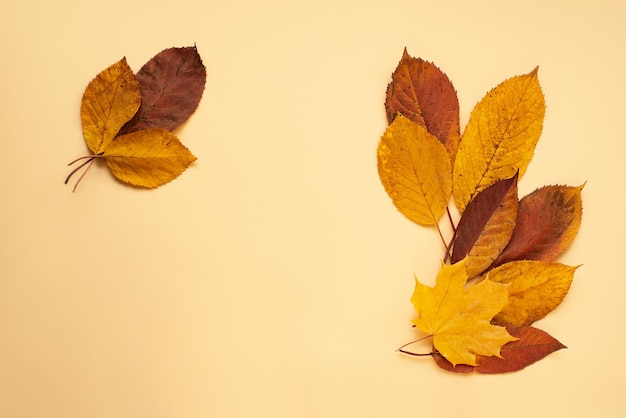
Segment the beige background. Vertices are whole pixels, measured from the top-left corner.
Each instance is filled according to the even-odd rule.
[[[624,416],[626,373],[624,326],[626,282],[622,269],[625,202],[623,197],[626,6],[622,1],[591,0],[453,1],[250,1],[2,1],[0,39],[2,46],[0,188],[2,195],[0,266],[0,418],[199,417],[473,417]],[[523,195],[544,184],[583,184],[584,223],[573,246],[559,261],[581,266],[564,304],[538,325],[570,347],[519,373],[499,376],[456,375],[440,371],[430,359],[407,358],[394,350],[417,335],[411,330],[413,274],[432,283],[442,250],[434,232],[413,225],[395,210],[377,178],[375,148],[386,125],[383,105],[385,89],[406,45],[410,54],[434,61],[449,75],[459,94],[463,126],[474,104],[503,79],[532,70],[537,64],[548,107],[542,138],[528,172],[519,185]],[[209,70],[206,91],[198,110],[178,134],[200,160],[176,181],[156,191],[134,190],[115,181],[103,166],[93,167],[75,194],[63,182],[70,160],[86,153],[78,114],[82,91],[93,76],[125,55],[135,71],[162,48],[195,44]]]

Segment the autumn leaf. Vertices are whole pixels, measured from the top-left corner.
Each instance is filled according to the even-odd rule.
[[[544,331],[530,326],[525,326],[517,327],[510,325],[505,326],[510,335],[519,339],[518,340],[509,342],[503,346],[500,352],[502,357],[490,356],[477,356],[477,365],[473,366],[458,364],[455,367],[438,352],[434,351],[432,355],[437,365],[446,370],[461,373],[465,373],[474,371],[485,374],[492,374],[512,372],[520,370],[544,358],[548,355],[561,349],[566,348],[566,346]]]
[[[120,180],[133,185],[149,188],[154,188],[162,185],[179,176],[196,158],[178,139],[175,135],[164,129],[156,129],[143,130],[124,135],[119,137],[109,145],[102,155],[111,173]]]
[[[385,106],[389,124],[393,121],[398,113],[423,126],[444,145],[453,164],[460,139],[459,116],[459,105],[456,91],[447,76],[434,64],[419,58],[410,57],[405,47],[403,55],[396,69],[392,75],[392,82],[388,85]]]
[[[422,126],[411,121],[402,115],[398,115],[386,130],[380,141],[377,154],[379,176],[384,187],[398,210],[410,220],[421,225],[436,226],[439,220],[445,211],[451,195],[451,168],[448,156],[443,145]]]
[[[489,92],[474,108],[461,139],[453,170],[453,195],[457,206],[462,213],[477,193],[499,180],[510,178],[518,171],[520,180],[532,158],[541,133],[545,109],[544,97],[540,87],[536,69],[528,74],[510,78]]]
[[[172,48],[166,49],[155,56],[145,64],[137,73],[136,77],[141,87],[141,106],[133,118],[122,128],[120,135],[152,128],[162,128],[172,131],[185,122],[196,109],[202,96],[206,80],[206,69],[203,64],[195,46],[194,47]]]
[[[453,250],[450,262],[455,263],[467,257],[465,264],[468,277],[473,278],[489,268],[509,242],[515,226],[518,209],[517,184],[517,173],[512,178],[499,181],[489,186],[480,192],[469,203],[461,218],[457,227]]]
[[[560,304],[568,292],[575,270],[579,267],[571,267],[563,264],[538,261],[521,260],[523,261],[513,261],[502,265],[490,271],[485,277],[490,281],[509,285],[509,297],[507,305],[495,316],[494,321],[498,323],[508,323],[518,326],[529,325],[538,320],[543,318]]]
[[[553,261],[572,243],[580,227],[582,216],[582,205],[581,192],[584,185],[578,187],[560,186],[547,186],[536,190],[522,199],[519,204],[519,211],[516,225],[508,245],[493,265],[497,266],[515,260],[530,260]]]
[[[166,49],[151,59],[135,76],[124,58],[100,73],[86,88],[81,105],[81,117],[86,144],[94,155],[81,157],[70,163],[83,162],[66,177],[65,184],[78,171],[87,166],[74,186],[74,191],[96,159],[103,159],[114,176],[127,183],[137,186],[152,188],[165,184],[180,175],[196,158],[169,130],[176,128],[194,112],[202,96],[206,77],[206,70],[195,47]]]
[[[89,83],[83,95],[80,112],[83,130],[83,135],[88,148],[95,154],[101,153],[113,140],[124,124],[130,120],[140,107],[141,95],[140,87],[132,71],[128,65],[125,57],[100,73]]]
[[[442,265],[434,287],[425,286],[416,279],[415,289],[411,300],[417,313],[417,317],[413,322],[422,331],[433,336],[433,345],[444,357],[454,365],[459,364],[476,365],[476,355],[499,356],[501,347],[508,342],[517,339],[509,335],[504,327],[492,325],[490,321],[508,302],[508,285],[493,282],[487,279],[471,286],[467,290],[463,289],[468,278],[462,261],[453,265]]]

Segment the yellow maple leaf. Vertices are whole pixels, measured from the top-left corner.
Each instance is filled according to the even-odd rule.
[[[436,226],[439,220],[445,211],[451,195],[451,166],[447,152],[442,143],[422,126],[399,114],[388,127],[381,139],[377,150],[379,176],[384,187],[397,209],[410,220],[421,225],[430,226]]]
[[[88,84],[83,95],[80,112],[84,139],[89,149],[95,154],[101,153],[113,140],[124,124],[132,118],[140,107],[141,99],[141,88],[132,70],[128,65],[125,57],[100,73]]]
[[[537,68],[528,74],[510,78],[491,90],[474,108],[462,136],[453,169],[453,194],[456,205],[462,212],[470,201],[482,190],[499,180],[509,178],[519,171],[519,179],[523,176],[532,157],[541,133],[545,109],[544,97],[538,80]]]
[[[117,137],[105,150],[100,157],[104,158],[109,169],[114,176],[123,181],[134,185],[149,188],[156,188],[178,177],[196,158],[179,140],[174,134],[164,129],[155,128],[151,129],[138,131]]]
[[[490,321],[508,302],[508,285],[485,280],[464,289],[467,279],[464,260],[452,265],[443,265],[437,277],[435,287],[430,287],[422,284],[416,279],[415,289],[411,300],[418,315],[413,321],[420,330],[432,336],[435,349],[454,365],[461,364],[476,365],[476,355],[489,356],[500,356],[500,348],[508,342],[518,340],[511,336],[504,327],[492,325]]]
[[[578,266],[574,267],[552,262],[521,260],[506,263],[494,269],[488,273],[487,278],[493,282],[509,284],[509,300],[506,306],[496,315],[495,320],[502,323],[509,323],[516,326],[529,325],[544,317],[558,306],[562,302],[570,287],[574,273]]]

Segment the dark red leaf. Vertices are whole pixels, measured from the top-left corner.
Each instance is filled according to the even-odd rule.
[[[453,250],[450,262],[455,263],[467,257],[466,266],[469,278],[474,277],[486,270],[500,254],[508,244],[514,229],[518,211],[517,184],[518,175],[516,173],[513,177],[496,182],[479,193],[470,201],[462,215],[456,231]]]
[[[186,121],[196,109],[203,94],[206,78],[206,70],[203,64],[195,46],[194,47],[172,48],[166,49],[155,56],[144,65],[136,75],[141,88],[142,98],[141,107],[133,118],[123,127],[118,136],[136,131],[154,128],[160,128],[172,131]]]
[[[433,349],[432,355],[435,362],[439,367],[445,370],[457,373],[469,373],[475,370],[475,366],[468,365],[464,364],[458,364],[454,366],[444,357],[437,351]]]
[[[518,218],[515,229],[508,245],[496,261],[493,267],[515,260],[527,260],[552,261],[570,245],[578,231],[582,216],[582,208],[581,191],[583,186],[576,187],[562,186],[547,186],[536,190],[522,199],[519,204]]]
[[[477,367],[459,364],[455,367],[439,353],[434,350],[433,357],[437,365],[446,370],[458,373],[467,373],[473,371],[485,374],[494,374],[512,372],[520,370],[542,359],[553,352],[567,347],[544,331],[538,329],[530,326],[517,327],[510,325],[506,325],[507,331],[513,336],[519,338],[519,340],[507,343],[501,349],[501,358],[494,356],[487,357],[481,356],[477,356]]]
[[[434,64],[419,58],[410,57],[405,48],[402,58],[392,76],[392,82],[388,85],[385,105],[388,122],[392,122],[398,113],[423,126],[443,143],[453,162],[460,139],[459,116],[459,105],[456,91],[448,77]]]

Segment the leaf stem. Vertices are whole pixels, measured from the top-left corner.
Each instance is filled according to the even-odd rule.
[[[94,160],[100,156],[98,155],[89,156],[81,157],[75,160],[67,165],[71,165],[78,161],[83,159],[87,159],[87,160],[71,171],[65,180],[65,184],[67,184],[73,175],[85,166],[88,165],[84,172],[80,176],[74,186],[72,192],[75,192],[79,184],[85,175],[89,170],[93,164]]]
[[[449,206],[445,208],[447,209],[446,210],[451,227],[453,231],[453,234],[449,242],[450,243],[445,244],[445,252],[443,262],[446,263],[451,259],[451,251],[457,235],[457,229],[452,218]]]
[[[96,155],[89,155],[87,156],[83,156],[76,159],[69,163],[68,162],[68,166],[70,166],[79,161],[85,159],[90,159],[90,160],[96,157]],[[86,164],[85,162],[81,167]]]
[[[421,341],[427,338],[432,337],[432,335],[427,335],[423,337],[407,343],[398,348],[396,351],[406,354],[414,356],[432,356],[434,352],[426,353],[416,353],[405,350],[404,351],[404,347],[406,347],[410,345]]]

